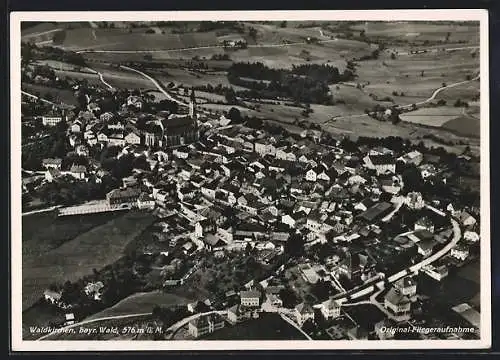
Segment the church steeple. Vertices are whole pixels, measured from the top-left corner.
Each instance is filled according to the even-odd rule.
[[[196,99],[194,91],[192,88],[190,96],[189,109],[189,116],[194,119],[196,118],[195,109]]]

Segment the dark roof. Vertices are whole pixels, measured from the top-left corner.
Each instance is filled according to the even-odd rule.
[[[395,163],[395,161],[392,155],[369,155],[370,159],[374,165],[393,164]]]
[[[362,218],[368,221],[372,221],[388,212],[392,207],[392,204],[387,202],[381,202],[371,207],[360,215]]]
[[[409,303],[410,301],[407,297],[403,295],[396,289],[395,288],[391,288],[385,297],[385,300],[392,304],[397,305]]]

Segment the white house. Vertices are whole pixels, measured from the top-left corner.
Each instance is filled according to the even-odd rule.
[[[308,320],[314,320],[315,316],[314,309],[309,304],[305,303],[299,303],[295,308],[295,315],[298,323],[300,327],[301,326]]]
[[[341,306],[337,301],[330,299],[322,303],[320,309],[323,316],[326,320],[334,319],[338,317],[340,314]]]
[[[127,144],[140,144],[141,140],[140,136],[134,132],[130,132],[130,133],[126,135],[124,139]]]
[[[465,231],[464,234],[464,239],[466,240],[474,243],[479,241],[480,239],[480,237],[476,232],[472,231]]]
[[[409,320],[410,318],[411,302],[408,297],[404,295],[398,290],[394,288],[391,288],[384,298],[384,307],[390,311],[393,315],[393,318],[400,321]]]
[[[463,261],[467,259],[470,253],[468,247],[461,244],[459,244],[452,248],[450,253],[452,257],[454,257],[458,259],[459,260]]]
[[[315,182],[317,179],[317,174],[313,169],[309,169],[306,173],[305,179],[308,181],[310,181]]]
[[[249,307],[259,307],[260,305],[260,294],[258,291],[252,290],[248,290],[250,291],[241,291],[240,293],[240,297],[241,305]]]

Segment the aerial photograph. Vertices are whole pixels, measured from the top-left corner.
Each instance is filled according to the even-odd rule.
[[[480,76],[480,21],[104,21],[96,17],[97,21],[21,22],[20,52],[21,120],[22,237],[22,340],[124,340],[144,341],[257,340],[345,341],[372,340],[481,340]]]

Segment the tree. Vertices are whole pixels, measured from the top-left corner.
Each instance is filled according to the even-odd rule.
[[[414,165],[408,165],[402,174],[402,177],[405,191],[409,192],[414,191],[421,191],[424,182],[423,181],[421,173],[419,169]]]
[[[305,244],[304,237],[299,233],[292,233],[289,238],[285,245],[285,253],[292,257],[299,257],[303,255],[304,253],[304,242]]]
[[[281,28],[286,28],[287,26],[287,21],[285,20],[281,22],[280,25]]]
[[[232,120],[232,121],[236,123],[240,123],[242,119],[242,117],[239,109],[234,107],[233,107],[229,110],[228,114],[228,118]]]
[[[226,90],[224,95],[227,103],[230,104],[236,104],[237,102],[237,100],[235,92],[233,88],[230,88]]]
[[[293,289],[288,286],[284,287],[286,288],[280,290],[279,294],[280,298],[283,302],[283,306],[286,308],[291,308],[295,307],[298,303],[298,299],[296,294]]]
[[[394,52],[393,53],[392,52],[390,56],[391,60],[395,60],[396,58],[396,56]]]
[[[248,31],[248,33],[250,37],[251,38],[255,41],[256,41],[257,35],[257,31],[254,27],[250,27]]]

